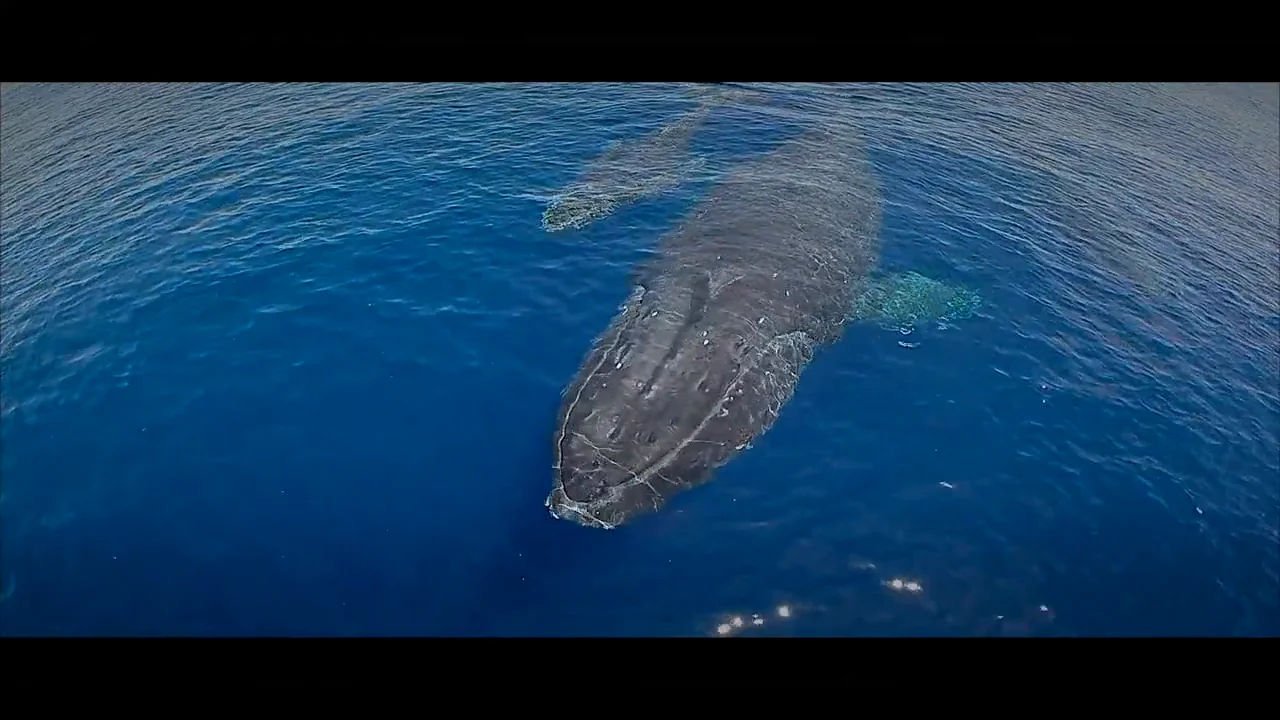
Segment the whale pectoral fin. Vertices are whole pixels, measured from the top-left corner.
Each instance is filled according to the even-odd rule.
[[[981,296],[974,290],[941,282],[914,272],[906,272],[869,278],[859,287],[849,318],[849,322],[873,322],[887,329],[908,332],[918,324],[932,322],[944,324],[973,317],[982,302]]]

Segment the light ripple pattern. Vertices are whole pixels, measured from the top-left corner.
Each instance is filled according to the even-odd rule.
[[[946,328],[917,328],[910,334],[856,325],[812,363],[774,429],[710,483],[624,531],[600,533],[553,521],[541,506],[551,478],[551,435],[560,391],[628,291],[632,270],[714,181],[714,173],[578,231],[547,236],[538,226],[546,201],[610,143],[656,131],[696,103],[682,86],[538,84],[3,84],[0,96],[0,635],[1280,635],[1280,87],[1268,85],[1112,84],[756,85],[772,102],[715,111],[691,148],[721,168],[768,150],[814,119],[846,118],[864,128],[884,198],[881,265],[976,289],[984,299],[979,316]]]

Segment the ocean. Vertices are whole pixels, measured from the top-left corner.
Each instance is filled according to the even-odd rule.
[[[545,233],[539,219],[548,201],[609,145],[661,129],[699,102],[687,85],[549,84],[12,84],[0,92],[0,636],[1280,636],[1280,87],[1276,85],[998,84],[759,85],[771,102],[717,107],[694,136],[691,151],[709,159],[704,173],[579,230]],[[552,438],[561,392],[629,292],[633,269],[734,164],[767,153],[806,123],[835,117],[860,127],[884,198],[880,265],[975,289],[984,301],[975,317],[910,333],[855,322],[808,367],[775,426],[707,484],[614,531],[554,520],[542,504],[552,484]]]

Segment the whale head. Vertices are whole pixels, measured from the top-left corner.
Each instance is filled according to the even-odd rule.
[[[647,439],[656,436],[656,431],[647,431],[638,443],[633,439],[622,443],[621,433],[614,432],[616,439],[604,443],[599,445],[588,427],[569,428],[568,435],[560,444],[553,488],[544,503],[554,518],[593,528],[614,529],[643,514],[658,510],[665,504],[667,492],[675,488],[661,476],[661,465],[649,456]],[[609,424],[620,426],[648,426],[643,413],[632,411],[626,419],[615,413]],[[588,424],[596,424],[593,418],[584,421]]]
[[[613,529],[640,515],[659,510],[673,495],[706,481],[716,466],[744,440],[722,409],[742,360],[742,339],[719,335],[702,320],[708,297],[707,277],[700,273],[689,282],[670,282],[658,293],[639,287],[589,354],[574,383],[566,391],[555,438],[555,481],[545,503],[553,516],[591,527]]]
[[[542,228],[548,232],[557,232],[572,228],[579,229],[595,221],[608,216],[616,210],[617,204],[615,199],[605,194],[583,191],[573,191],[559,197],[549,203],[542,216]]]

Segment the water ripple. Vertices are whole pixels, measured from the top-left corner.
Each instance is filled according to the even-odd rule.
[[[776,101],[713,116],[695,149],[723,159],[764,149],[811,116],[841,116],[865,128],[886,199],[883,261],[979,287],[988,301],[981,317],[956,330],[921,330],[911,351],[880,330],[857,327],[816,361],[776,429],[713,483],[621,537],[578,536],[543,524],[548,428],[559,391],[624,294],[631,267],[699,194],[685,188],[575,235],[547,236],[537,228],[541,204],[610,142],[656,130],[694,101],[686,89],[655,85],[21,84],[0,86],[0,264],[0,416],[3,444],[3,634],[705,634],[736,613],[771,618],[745,634],[1280,634],[1280,176],[1280,92],[1275,85],[982,85],[762,86]]]

